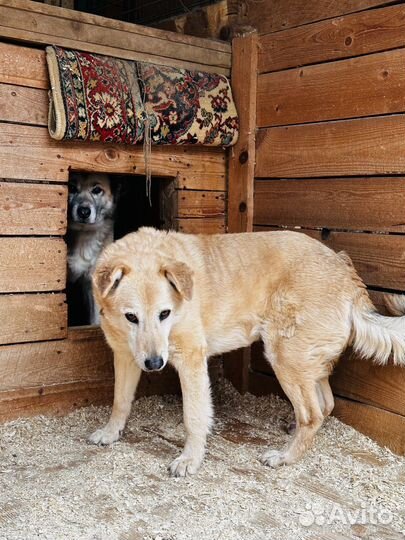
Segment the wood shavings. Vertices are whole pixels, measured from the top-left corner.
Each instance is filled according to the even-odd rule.
[[[0,540],[10,540],[108,540],[294,540],[326,537],[322,531],[328,531],[328,538],[405,538],[400,531],[405,529],[405,461],[333,418],[329,419],[317,437],[315,446],[301,462],[293,466],[273,470],[260,465],[258,458],[267,446],[280,447],[289,439],[283,427],[292,418],[290,405],[276,397],[256,398],[250,395],[241,396],[225,381],[215,387],[216,426],[209,440],[206,458],[201,470],[194,478],[170,479],[165,468],[179,451],[184,437],[181,400],[171,396],[143,398],[135,403],[124,438],[107,449],[87,445],[86,436],[108,419],[110,409],[91,407],[79,410],[63,418],[38,418],[20,420],[0,426]],[[350,512],[367,512],[373,507],[384,510],[393,520],[389,523],[349,523]],[[346,521],[327,522],[339,510]]]

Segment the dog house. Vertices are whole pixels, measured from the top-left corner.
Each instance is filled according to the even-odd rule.
[[[239,143],[227,150],[198,146],[154,146],[149,160],[153,178],[162,178],[159,205],[161,226],[191,233],[224,233],[297,228],[337,250],[347,250],[380,309],[384,291],[395,293],[405,290],[405,137],[404,5],[384,7],[385,1],[357,0],[349,10],[347,1],[332,9],[329,2],[315,2],[302,14],[299,2],[280,2],[271,19],[257,16],[258,33],[250,32],[228,43],[157,30],[23,0],[0,0],[0,320],[0,416],[2,420],[40,413],[61,413],[81,405],[112,402],[112,355],[98,328],[67,328],[66,271],[67,182],[70,170],[132,175],[134,182],[146,173],[142,146],[58,142],[49,138],[47,126],[49,84],[45,60],[45,46],[49,44],[112,56],[230,75],[240,119]],[[405,370],[392,366],[382,368],[363,361],[348,351],[333,376],[337,416],[397,452],[405,453]],[[222,370],[240,391],[262,394],[281,391],[257,344],[250,350],[242,350],[214,363],[214,372]],[[144,376],[139,391],[144,394],[178,391],[176,375],[170,369],[157,376]]]

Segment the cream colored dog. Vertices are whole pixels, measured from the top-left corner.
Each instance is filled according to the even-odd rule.
[[[347,255],[335,253],[321,243],[302,234],[288,231],[229,235],[189,235],[144,228],[108,246],[99,260],[93,279],[96,299],[102,309],[101,325],[114,352],[115,372],[115,394],[111,418],[105,427],[90,436],[91,443],[109,444],[117,440],[125,426],[141,371],[162,370],[168,361],[178,370],[182,387],[186,440],[183,452],[170,466],[171,475],[179,476],[195,473],[202,462],[212,417],[207,361],[210,356],[246,346],[261,338],[264,343],[266,356],[294,407],[297,428],[290,444],[283,450],[268,450],[261,461],[270,466],[294,463],[311,444],[324,419],[333,410],[334,402],[328,379],[334,363],[349,343],[361,354],[383,364],[387,362],[392,351],[395,363],[405,364],[405,318],[384,317],[376,313],[364,285],[356,273]]]

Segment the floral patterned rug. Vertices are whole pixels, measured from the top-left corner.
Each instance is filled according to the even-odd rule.
[[[144,140],[146,125],[151,144],[196,144],[228,146],[235,144],[238,136],[238,119],[229,81],[225,76],[124,60],[51,46],[46,48],[51,87],[49,118],[49,130],[52,137],[59,140],[96,141],[127,144],[135,144]]]

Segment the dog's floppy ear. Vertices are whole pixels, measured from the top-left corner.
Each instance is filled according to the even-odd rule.
[[[129,269],[126,265],[122,264],[113,264],[108,264],[102,265],[97,268],[93,276],[93,284],[100,294],[102,298],[105,298],[108,294],[116,289],[124,276],[129,273]]]
[[[193,271],[183,262],[174,261],[163,265],[162,272],[169,282],[174,289],[186,300],[191,300],[193,291]]]

